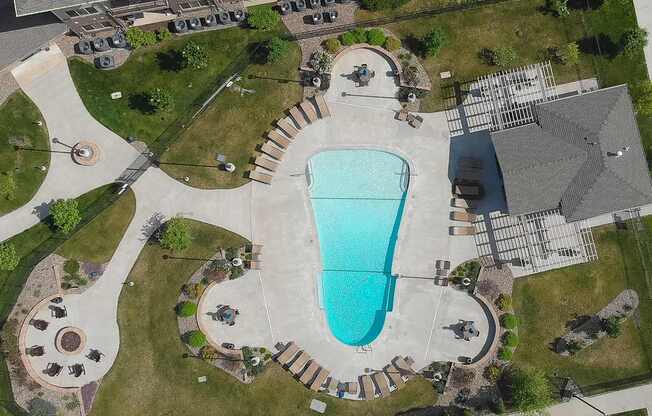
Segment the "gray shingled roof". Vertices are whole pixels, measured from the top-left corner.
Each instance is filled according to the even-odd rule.
[[[568,221],[574,221],[620,210],[652,203],[652,186],[631,101],[625,85],[536,105],[538,123],[491,133],[492,139],[503,178],[509,214],[518,215],[560,207]],[[613,156],[619,151],[624,152],[621,157]]]
[[[77,6],[88,6],[103,1],[101,0],[14,0],[15,10],[18,17],[56,10],[66,8]]]

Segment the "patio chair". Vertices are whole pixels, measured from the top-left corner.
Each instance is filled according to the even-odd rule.
[[[314,98],[317,108],[320,114],[321,118],[325,118],[331,116],[330,111],[324,98],[323,95],[315,95]]]
[[[51,316],[55,318],[59,319],[63,318],[67,316],[67,310],[65,306],[66,305],[60,306],[56,306],[50,305],[49,308],[51,311]]]
[[[29,323],[35,327],[37,329],[43,331],[45,331],[49,325],[49,323],[47,321],[38,319],[31,319]]]
[[[471,213],[460,211],[454,211],[450,212],[450,219],[454,221],[467,222],[471,223],[471,222],[475,221],[476,217],[476,215]]]
[[[26,354],[32,356],[43,356],[45,351],[43,346],[31,346],[33,347],[28,347],[26,350]]]
[[[61,372],[63,368],[64,367],[55,362],[51,362],[49,363],[48,363],[46,368],[44,371],[44,373],[51,377],[55,377],[59,375]]]
[[[468,236],[475,235],[475,228],[472,226],[453,226],[449,227],[449,234],[453,236]]]
[[[305,367],[307,363],[311,358],[309,354],[302,350],[294,361],[289,367],[288,370],[295,376],[301,373],[301,372]]]
[[[272,180],[272,176],[268,174],[261,172],[257,170],[253,170],[249,172],[249,178],[258,182],[265,184],[270,185]]]
[[[291,121],[286,118],[282,118],[284,119],[279,119],[276,124],[280,128],[292,139],[299,133],[299,131],[294,125]]]
[[[303,373],[299,379],[299,381],[307,387],[309,387],[312,381],[318,372],[321,368],[317,362],[312,360],[306,370]]]
[[[307,126],[309,124],[308,123],[305,117],[301,112],[297,106],[293,106],[289,111],[292,118],[296,123],[299,127],[301,129]]]
[[[398,112],[396,114],[396,119],[400,121],[407,121],[408,116],[409,114],[408,110],[404,108],[403,108]]]
[[[372,380],[369,375],[364,375],[360,377],[361,381],[362,391],[362,395],[365,400],[370,400],[374,399],[376,395],[374,385]]]
[[[104,354],[100,352],[101,351],[95,349],[91,349],[89,353],[86,357],[91,360],[99,363],[101,359],[101,358]]]
[[[318,117],[314,106],[310,101],[306,100],[300,104],[300,107],[306,115],[308,119],[311,123],[317,121]]]
[[[391,364],[387,364],[384,368],[385,373],[393,384],[395,389],[399,389],[405,385],[405,381],[403,379],[398,369]]]
[[[389,386],[386,376],[381,372],[376,372],[372,374],[372,378],[378,388],[380,392],[380,396],[383,398],[388,397],[390,394]]]
[[[330,373],[330,371],[326,369],[323,368],[322,367],[312,383],[310,385],[310,389],[316,392],[320,390],[326,379]]]
[[[274,146],[268,141],[262,145],[261,150],[264,153],[270,156],[279,161],[283,160],[284,153],[282,150],[277,147]]]
[[[285,347],[282,352],[275,357],[275,360],[282,365],[284,365],[291,360],[291,358],[295,355],[298,350],[297,345],[291,340]]]
[[[250,260],[246,260],[244,263],[246,268],[250,270],[260,270],[261,268],[261,262],[257,261]]]
[[[68,367],[69,371],[69,375],[72,375],[77,378],[81,376],[83,374],[85,374],[85,369],[83,364],[75,364],[73,365]]]
[[[279,165],[279,163],[267,158],[263,157],[264,156],[259,156],[254,160],[254,164],[261,167],[266,169],[272,172],[275,172]]]
[[[423,119],[421,116],[417,115],[408,114],[407,120],[411,127],[416,128],[416,129],[420,128],[423,121]]]

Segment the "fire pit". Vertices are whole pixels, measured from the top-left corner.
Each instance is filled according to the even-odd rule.
[[[80,329],[73,327],[63,327],[57,334],[55,342],[56,342],[56,347],[59,352],[69,355],[77,354],[84,349],[86,341],[86,336]]]

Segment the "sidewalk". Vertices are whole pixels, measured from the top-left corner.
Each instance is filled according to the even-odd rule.
[[[645,408],[650,412],[652,411],[652,384],[645,385],[607,393],[590,397],[583,397],[584,400],[608,414],[616,414],[621,412],[635,410]],[[577,399],[571,399],[569,402],[553,406],[547,410],[551,416],[598,416],[599,413],[584,403]]]
[[[649,0],[633,0],[639,26],[647,31],[652,37],[652,2]],[[652,59],[652,43],[650,40],[644,50],[648,71],[648,75],[651,79]]]

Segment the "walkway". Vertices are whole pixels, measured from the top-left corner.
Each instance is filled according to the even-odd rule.
[[[652,36],[652,3],[648,0],[633,0],[639,26],[647,30],[650,35],[648,36]],[[648,77],[652,78],[652,41],[649,41],[644,50],[648,72]]]
[[[646,385],[640,386],[589,397],[583,397],[584,400],[608,414],[616,414],[621,412],[646,408],[648,413],[652,413],[652,383]],[[579,400],[574,398],[568,402],[551,407],[547,410],[551,416],[596,416],[600,414]]]

